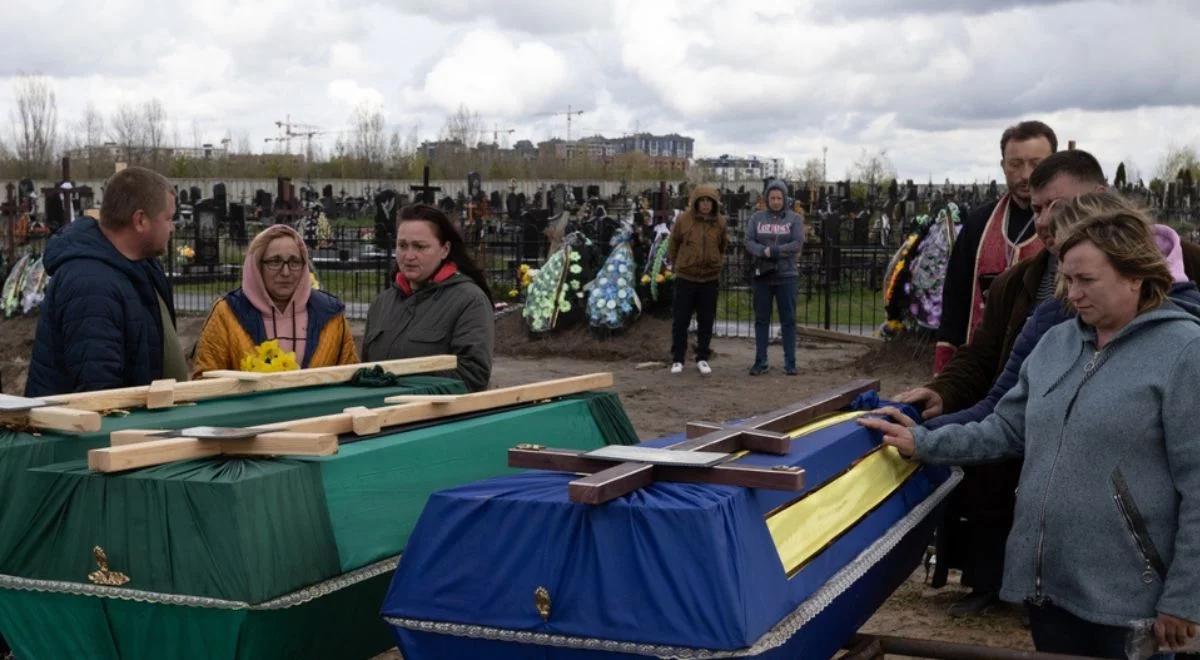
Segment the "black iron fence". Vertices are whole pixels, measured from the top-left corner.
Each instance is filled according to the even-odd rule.
[[[798,324],[855,334],[872,334],[884,319],[881,288],[892,248],[878,245],[830,245],[808,244],[799,257],[796,306]],[[326,236],[306,239],[319,287],[343,300],[352,319],[365,319],[368,306],[393,274],[393,252],[388,240],[378,241],[369,226],[339,226]],[[258,228],[248,224],[246,236],[231,236],[223,233],[197,238],[193,232],[176,231],[161,262],[173,286],[176,306],[181,314],[205,314],[220,296],[239,286],[248,243]],[[489,277],[495,301],[520,302],[518,268],[523,262],[537,268],[547,257],[547,243],[514,226],[495,224],[468,239],[468,251]],[[727,336],[753,336],[752,290],[746,273],[752,259],[742,247],[740,232],[731,229],[731,242],[722,276],[716,333]],[[643,286],[643,304],[647,314],[669,315],[671,288],[669,282],[662,287],[657,303]],[[24,235],[13,251],[16,256],[28,253],[40,256],[48,237]]]

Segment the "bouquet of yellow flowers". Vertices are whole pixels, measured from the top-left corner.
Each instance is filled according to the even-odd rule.
[[[195,256],[195,250],[190,246],[185,244],[177,248],[177,254],[181,261],[186,264],[191,262]]]
[[[254,352],[245,356],[240,363],[240,370],[252,372],[278,372],[298,370],[299,366],[294,352],[284,352],[279,346],[278,339],[272,339],[264,342],[256,347]]]

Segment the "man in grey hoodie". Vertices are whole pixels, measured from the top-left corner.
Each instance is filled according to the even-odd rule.
[[[753,279],[752,283],[756,350],[755,361],[749,373],[754,377],[768,371],[767,351],[772,313],[772,301],[776,301],[780,322],[786,375],[797,375],[795,354],[796,346],[795,304],[797,285],[797,258],[803,246],[803,217],[787,208],[787,186],[782,180],[772,180],[766,187],[766,208],[755,213],[749,220],[745,236],[745,248],[754,260]]]

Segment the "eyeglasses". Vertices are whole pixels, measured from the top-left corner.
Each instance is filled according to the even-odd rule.
[[[286,266],[289,271],[299,270],[305,266],[305,260],[298,258],[294,258],[284,259],[277,257],[272,258],[261,261],[261,265],[270,271],[277,272],[281,270]]]

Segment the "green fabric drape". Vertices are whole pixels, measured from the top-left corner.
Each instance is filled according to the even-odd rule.
[[[592,414],[600,428],[607,444],[626,445],[636,445],[640,440],[634,427],[615,392],[601,392],[586,392],[573,396],[587,402]]]
[[[208,660],[218,658],[243,658],[247,660],[363,660],[394,646],[389,630],[377,614],[392,574],[388,572],[308,603],[281,610],[221,610],[28,591],[0,591],[0,629],[7,631],[16,657],[32,660],[70,658],[94,660],[138,660],[146,658],[169,658],[173,660]]]
[[[211,459],[172,464],[114,475],[90,474],[79,460],[25,470],[22,490],[0,511],[0,574],[84,584],[95,567],[90,550],[96,544],[105,547],[112,569],[127,573],[132,580],[124,588],[222,599],[257,604],[401,553],[430,492],[508,472],[506,450],[521,441],[585,450],[613,443],[627,444],[637,439],[615,393],[586,394],[382,434],[343,444],[335,456],[285,459]],[[0,589],[0,627],[20,657],[173,658],[363,658],[379,652],[392,644],[376,613],[391,573],[325,595],[307,604],[272,611],[207,609],[12,589]],[[316,405],[339,410],[355,403],[319,401],[320,387],[280,404],[305,408],[299,416],[314,416]],[[268,414],[230,401],[224,425],[246,425],[245,416]],[[390,390],[369,390],[390,397]],[[5,538],[20,539],[4,547]]]

